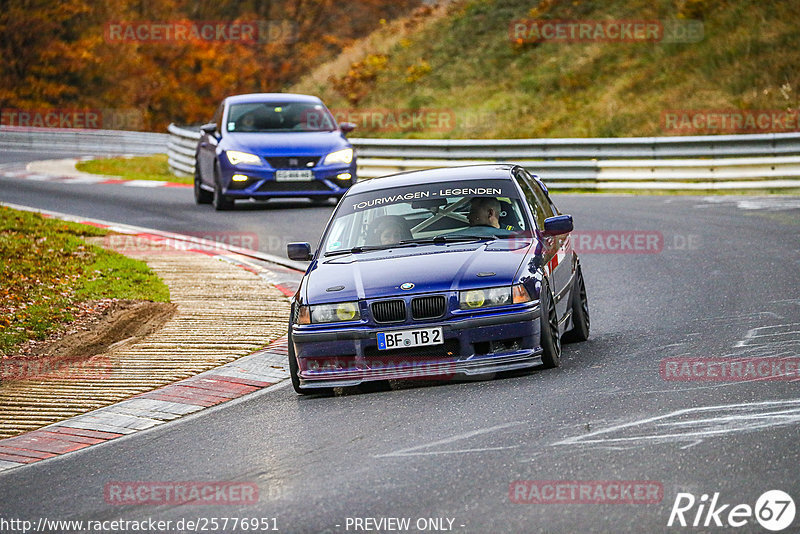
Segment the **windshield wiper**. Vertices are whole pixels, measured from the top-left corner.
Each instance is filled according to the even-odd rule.
[[[395,243],[383,245],[357,246],[352,248],[325,252],[323,256],[327,257],[348,254],[353,254],[372,251],[401,247],[416,246],[416,243],[399,242],[401,243]]]
[[[401,243],[417,244],[430,243],[437,244],[461,242],[484,241],[490,241],[498,238],[495,236],[490,236],[468,235],[461,234],[457,235],[438,235],[432,238],[421,238],[402,240]]]

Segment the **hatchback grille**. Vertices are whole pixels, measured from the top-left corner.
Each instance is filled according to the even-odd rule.
[[[273,168],[278,169],[311,168],[315,166],[320,158],[313,156],[311,157],[269,157],[265,158]]]
[[[431,319],[440,317],[444,315],[446,307],[446,300],[444,296],[431,296],[427,297],[414,298],[411,303],[412,315],[413,319]]]
[[[371,305],[372,314],[376,322],[388,323],[389,322],[400,322],[406,320],[405,303],[403,300],[392,300],[388,301],[384,301],[376,302]]]

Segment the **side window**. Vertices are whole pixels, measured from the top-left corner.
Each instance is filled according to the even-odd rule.
[[[544,220],[549,217],[553,216],[552,206],[546,196],[534,179],[526,172],[523,170],[519,172],[519,182],[525,195],[527,201],[530,206],[534,216],[537,228],[543,229],[544,225]]]
[[[548,197],[539,185],[535,180],[531,180],[534,193],[537,199],[541,206],[544,216],[544,218],[548,218],[554,216],[553,207]]]

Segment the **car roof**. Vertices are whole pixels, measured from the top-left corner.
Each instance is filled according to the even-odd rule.
[[[453,167],[448,167],[405,172],[371,179],[355,184],[349,189],[348,194],[360,193],[390,188],[414,185],[428,184],[456,180],[460,182],[476,182],[494,179],[512,179],[512,169],[518,165],[510,164],[482,164]]]
[[[304,94],[284,93],[250,93],[230,96],[225,99],[228,104],[241,103],[276,102],[285,103],[295,102],[318,103],[323,103],[318,97]]]

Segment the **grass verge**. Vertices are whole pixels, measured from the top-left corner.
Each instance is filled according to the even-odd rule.
[[[72,321],[77,303],[105,298],[131,299],[169,302],[169,289],[144,262],[132,259],[85,242],[82,237],[107,235],[107,231],[91,226],[45,218],[38,214],[0,207],[0,256],[2,264],[0,275],[0,355],[10,355],[16,346],[30,339],[40,340],[61,326]]]
[[[131,180],[151,180],[190,184],[193,180],[189,177],[180,177],[173,175],[170,171],[165,153],[148,156],[101,158],[78,162],[75,168],[80,171],[95,174],[116,176],[122,179]]]
[[[800,71],[796,68],[800,37],[796,27],[799,6],[796,0],[757,2],[742,0],[609,0],[605,2],[582,2],[570,0],[462,0],[449,3],[449,13],[396,40],[376,34],[357,43],[347,61],[321,66],[290,90],[319,95],[331,109],[352,110],[358,137],[461,138],[617,137],[797,131],[797,118],[784,124],[726,129],[719,126],[675,128],[667,124],[666,113],[723,110],[763,110],[795,116],[800,100]],[[528,42],[509,33],[514,21],[661,21],[665,24],[701,24],[702,34],[682,42],[590,40],[585,42],[546,41]],[[436,111],[449,121],[430,123],[398,120],[402,111]]]

